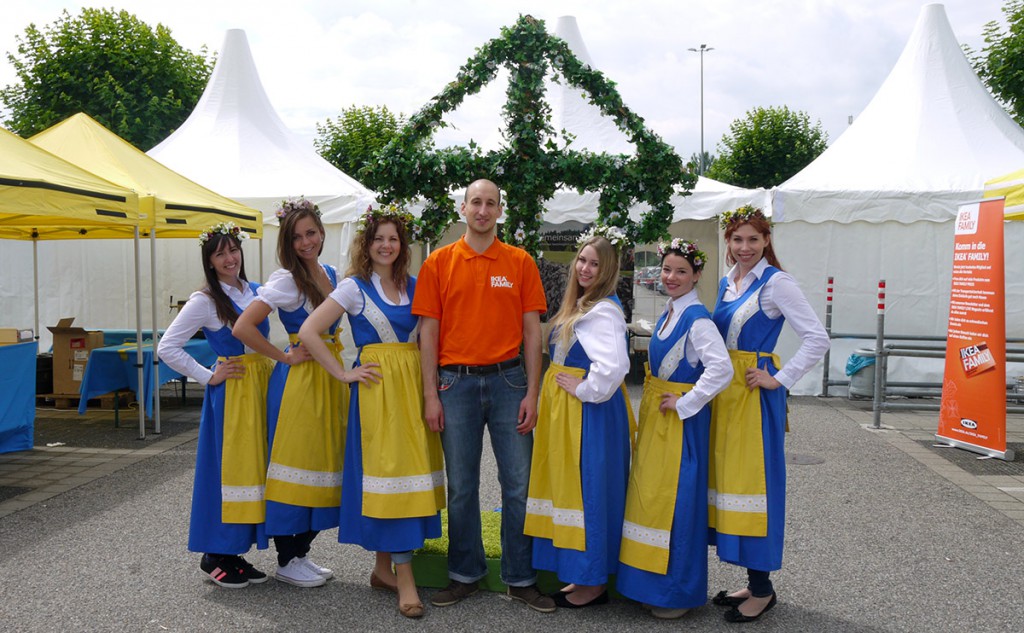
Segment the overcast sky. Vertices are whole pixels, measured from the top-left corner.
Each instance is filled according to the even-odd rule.
[[[387,105],[392,111],[411,114],[442,89],[477,48],[526,13],[545,20],[553,31],[559,16],[574,15],[595,66],[617,83],[625,102],[686,159],[699,149],[701,132],[700,55],[687,49],[705,44],[715,49],[704,55],[704,146],[711,153],[732,122],[756,106],[787,106],[820,121],[832,143],[865,107],[897,61],[925,3],[917,0],[700,0],[637,0],[633,2],[590,0],[449,1],[405,0],[214,0],[106,0],[98,4],[47,0],[7,0],[0,32],[0,51],[14,52],[17,38],[31,22],[41,27],[57,20],[63,8],[76,16],[82,6],[124,8],[151,25],[163,23],[185,48],[220,50],[226,29],[244,28],[268,98],[289,127],[312,140],[316,125],[351,105]],[[437,139],[443,144],[475,139],[490,147],[500,140],[497,131],[503,88],[496,85],[462,107],[451,120],[458,128]],[[1001,0],[949,0],[942,4],[959,42],[980,50],[985,22],[1003,20]],[[0,61],[0,85],[10,85],[16,78],[6,56]]]

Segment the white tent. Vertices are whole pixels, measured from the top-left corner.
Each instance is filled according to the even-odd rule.
[[[875,299],[879,279],[886,280],[886,333],[945,336],[951,278],[953,230],[952,220],[960,203],[981,199],[984,181],[1024,165],[1024,132],[997,104],[974,73],[955,38],[941,4],[925,5],[905,48],[885,82],[857,120],[821,156],[773,192],[774,235],[782,265],[797,278],[818,314],[824,313],[826,277],[835,276],[834,332],[874,334],[876,328]],[[1007,275],[1007,320],[1009,336],[1024,336],[1024,282],[1019,275]],[[904,380],[941,381],[942,363],[893,358],[889,368]],[[848,340],[833,342],[830,373],[841,378],[849,353],[872,342]],[[796,393],[819,393],[822,374],[813,371],[798,384]],[[1007,270],[1024,271],[1024,257],[1019,249],[1007,249]],[[784,359],[796,349],[796,339],[788,330],[779,346]],[[1022,226],[1007,225],[1007,242],[1020,243]]]
[[[329,233],[323,259],[328,263],[343,265],[351,237],[352,224],[374,199],[374,193],[318,155],[310,143],[287,128],[271,104],[262,85],[243,29],[228,30],[214,70],[199,102],[187,120],[174,133],[148,152],[150,156],[198,183],[263,212],[265,224],[276,226],[275,209],[284,198],[302,195],[318,204]],[[275,259],[276,229],[268,226],[263,257],[273,269]],[[250,276],[255,277],[255,262],[250,262]]]

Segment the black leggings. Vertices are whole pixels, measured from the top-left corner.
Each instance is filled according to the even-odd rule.
[[[319,531],[310,531],[293,535],[273,536],[275,546],[277,553],[279,566],[284,567],[294,558],[303,558],[308,554],[312,542],[317,535]]]
[[[753,596],[758,598],[771,596],[774,592],[772,583],[769,577],[771,572],[755,570],[747,568],[748,578],[748,588]]]

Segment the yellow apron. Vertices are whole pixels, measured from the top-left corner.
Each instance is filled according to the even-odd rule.
[[[363,346],[360,357],[363,364],[378,363],[382,378],[380,383],[359,384],[358,391],[363,470],[362,491],[363,516],[387,519],[432,516],[445,506],[444,471],[443,456],[439,434],[429,430],[423,417],[420,356],[416,343],[381,343]]]
[[[349,386],[331,377],[315,360],[290,367],[282,397],[267,476],[266,500],[304,507],[334,507],[340,504],[342,470],[349,395]],[[340,363],[342,345],[332,337],[324,335],[324,339]],[[298,340],[296,335],[289,335],[293,346]]]
[[[265,520],[264,490],[266,479],[267,449],[266,396],[268,380],[273,368],[271,360],[259,354],[251,353],[231,358],[244,364],[245,372],[241,378],[225,380],[222,459],[221,471],[222,523],[250,524],[261,523]],[[218,361],[223,362],[229,359],[221,356]]]
[[[633,567],[659,574],[667,574],[671,533],[675,509],[684,437],[684,424],[674,409],[665,414],[659,410],[662,394],[669,393],[680,396],[693,388],[694,384],[673,382],[651,375],[648,368],[640,408],[640,428],[627,490],[624,525],[620,551],[620,561]]]
[[[764,537],[767,532],[767,506],[760,387],[750,391],[746,385],[746,370],[757,366],[759,353],[729,350],[734,372],[730,385],[716,396],[712,404],[711,443],[708,486],[709,526],[721,533],[734,535]],[[775,366],[779,368],[779,358],[773,354],[760,354],[771,358]]]
[[[538,424],[534,431],[534,445],[524,534],[550,539],[556,548],[586,551],[580,457],[582,434],[582,402],[557,385],[555,378],[561,372],[582,378],[586,370],[552,363],[544,376],[538,412]]]

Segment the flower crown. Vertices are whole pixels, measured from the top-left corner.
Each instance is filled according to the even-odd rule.
[[[374,209],[371,204],[360,218],[357,225],[357,233],[365,233],[368,227],[378,225],[382,222],[389,221],[401,224],[407,227],[413,222],[413,218],[412,214],[398,204],[390,203]]]
[[[670,243],[659,242],[657,249],[658,257],[663,258],[669,251],[676,251],[681,253],[686,258],[690,260],[695,269],[699,270],[703,267],[707,260],[706,254],[697,248],[696,243],[682,238],[673,238]]]
[[[240,241],[249,239],[249,235],[234,223],[227,221],[212,226],[203,231],[199,236],[199,241],[200,245],[204,245],[208,241],[217,233],[230,236]]]
[[[297,198],[289,198],[282,201],[279,207],[274,211],[277,218],[282,219],[292,212],[303,211],[313,212],[318,218],[321,214],[318,206],[313,202],[304,198],[302,195]]]
[[[606,238],[618,251],[628,246],[629,239],[624,229],[618,226],[610,225],[594,224],[577,238],[577,247],[581,246],[590,239],[596,236],[600,236]]]
[[[720,228],[724,230],[732,225],[748,222],[753,218],[757,218],[767,221],[771,226],[771,220],[766,216],[762,210],[751,205],[745,205],[732,211],[723,212],[719,217]]]

